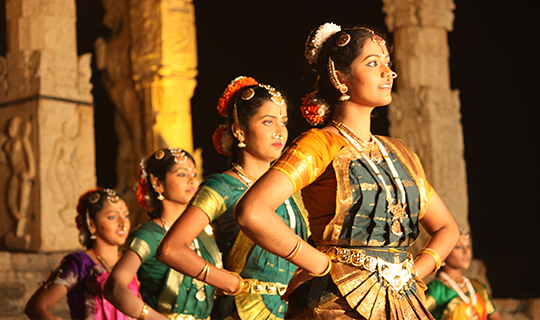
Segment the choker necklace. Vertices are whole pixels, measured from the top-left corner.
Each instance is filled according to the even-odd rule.
[[[93,251],[97,259],[100,263],[106,270],[109,274],[112,269],[111,265],[97,252],[98,251],[94,249]]]
[[[202,281],[195,278],[192,278],[192,283],[196,286],[197,290],[197,292],[195,296],[198,301],[203,301],[206,299],[206,295],[204,291],[204,290],[206,283]],[[195,238],[189,248],[195,251],[196,251],[197,255],[201,257],[202,259],[202,256],[197,238]]]
[[[233,168],[233,171],[237,173],[240,178],[250,187],[254,183],[256,179],[248,175],[239,164],[235,163],[232,164]],[[294,211],[290,202],[288,198],[284,203],[285,203],[287,211],[289,218],[289,227],[294,230],[296,225],[296,215],[295,217]]]
[[[443,271],[439,272],[439,276],[449,284],[452,289],[456,292],[467,306],[465,310],[465,315],[467,319],[474,320],[478,319],[478,315],[475,308],[477,301],[476,293],[469,279],[464,276],[462,278],[469,293],[470,298],[466,296],[460,288],[459,288],[457,283],[447,274]]]
[[[363,151],[361,146],[358,141],[351,136],[345,127],[356,136],[361,138],[343,123],[332,120],[332,123],[338,130],[360,153],[375,173],[381,182],[386,192],[387,211],[393,214],[393,220],[391,226],[391,232],[396,236],[401,236],[403,233],[403,229],[401,225],[401,220],[407,216],[406,209],[407,206],[405,189],[400,177],[387,151],[379,140],[372,136],[371,135],[371,140],[377,144],[382,153],[384,158],[401,193],[401,201],[398,199],[395,204],[385,180],[380,171],[375,164]],[[397,190],[396,192],[396,198],[397,196]]]
[[[232,164],[233,168],[233,171],[238,174],[239,177],[250,187],[256,180],[256,179],[246,173],[240,165],[236,163],[234,163]]]

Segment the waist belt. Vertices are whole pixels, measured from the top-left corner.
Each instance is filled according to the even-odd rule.
[[[268,282],[260,281],[257,279],[244,279],[243,282],[244,284],[242,292],[249,293],[253,293],[269,295],[283,295],[287,289],[287,285],[275,282]]]
[[[408,254],[408,258],[400,263],[391,263],[384,260],[379,257],[375,257],[368,255],[366,255],[362,249],[345,248],[334,246],[321,246],[316,249],[328,255],[332,261],[347,264],[373,272],[377,272],[380,278],[384,279],[386,283],[392,287],[395,291],[408,290],[414,281],[413,270],[414,262],[411,254]]]
[[[168,318],[172,320],[208,320],[211,318],[209,317],[208,317],[204,319],[200,319],[193,317],[195,316],[190,315],[174,313],[170,314],[162,314],[164,315]]]

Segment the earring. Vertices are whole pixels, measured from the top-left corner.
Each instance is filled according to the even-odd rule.
[[[93,240],[95,240],[97,238],[95,234],[91,234],[89,238]]]
[[[342,96],[339,97],[339,100],[342,101],[346,101],[350,99],[350,95],[347,94],[342,92]],[[347,89],[347,90],[349,89],[345,86]]]
[[[243,141],[238,138],[244,134],[239,130],[238,130],[235,132],[238,137],[237,137],[239,141],[238,146],[237,144],[238,148],[245,148],[246,146],[246,145]]]
[[[329,77],[331,82],[335,89],[337,89],[343,95],[338,99],[341,101],[346,101],[350,99],[350,95],[345,94],[348,92],[348,87],[340,82],[337,76],[333,60],[329,57],[328,65]]]
[[[161,201],[164,200],[164,197],[161,192],[157,191],[158,194],[157,199]]]

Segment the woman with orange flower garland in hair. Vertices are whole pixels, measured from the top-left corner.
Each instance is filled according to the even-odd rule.
[[[205,179],[183,215],[176,222],[163,240],[158,251],[158,259],[175,269],[189,276],[194,277],[218,288],[218,293],[225,293],[216,298],[211,319],[283,319],[288,304],[280,298],[296,268],[293,264],[264,250],[257,246],[240,231],[234,220],[233,211],[238,200],[261,174],[267,170],[272,162],[280,156],[288,136],[287,125],[288,119],[286,103],[280,92],[267,85],[261,84],[249,77],[238,77],[227,87],[218,104],[218,110],[222,116],[227,116],[228,124],[220,126],[216,131],[213,138],[216,148],[220,153],[231,156],[232,168],[224,173],[211,175]],[[222,252],[224,264],[230,272],[218,269],[208,261],[194,254],[189,248],[191,241],[210,222],[213,228],[217,244]],[[300,198],[290,196],[276,209],[276,213],[291,231],[303,239],[307,238],[306,224],[301,209],[303,205]]]
[[[194,194],[199,184],[196,175],[195,161],[189,153],[179,148],[167,148],[158,150],[146,159],[141,160],[137,197],[140,204],[147,209],[151,220],[140,225],[130,236],[129,246],[112,272],[105,286],[105,297],[120,310],[134,318],[145,319],[207,319],[213,306],[215,289],[202,281],[182,275],[156,260],[156,249],[174,221],[179,217]],[[217,265],[221,265],[221,256],[213,239],[204,232],[200,232],[189,244],[189,249],[195,254]],[[127,279],[136,274],[140,283],[140,290],[143,301],[138,300],[126,288]]]
[[[26,305],[25,314],[31,319],[56,319],[49,310],[66,295],[69,307],[71,319],[120,320],[126,320],[131,319],[116,308],[104,298],[103,287],[108,276],[119,257],[119,246],[123,245],[127,239],[130,228],[129,212],[125,203],[114,190],[97,188],[88,191],[80,197],[77,206],[76,224],[79,231],[79,242],[88,250],[70,254],[64,257],[59,267],[51,273],[48,280],[35,292]],[[137,279],[133,276],[127,281],[126,288],[140,302]]]
[[[327,23],[313,31],[306,42],[306,56],[308,64],[317,74],[316,90],[304,102],[303,113],[312,122],[322,123],[324,127],[309,130],[298,137],[276,162],[239,201],[235,209],[236,220],[242,231],[258,245],[276,255],[287,258],[299,267],[284,297],[289,299],[288,318],[295,319],[433,319],[424,304],[425,285],[421,279],[436,270],[457,242],[459,231],[451,215],[442,201],[427,181],[418,157],[400,140],[371,134],[371,113],[376,107],[388,105],[392,99],[391,90],[396,74],[389,68],[390,56],[384,38],[366,27],[342,28],[332,23]],[[316,248],[305,242],[289,230],[275,214],[274,210],[282,201],[300,190],[309,214],[309,225]],[[414,258],[406,251],[419,235],[420,223],[432,237],[428,245]]]

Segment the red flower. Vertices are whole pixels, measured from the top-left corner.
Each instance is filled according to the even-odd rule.
[[[314,102],[318,101],[312,98],[311,94],[307,94],[304,98],[302,98],[303,103],[302,103],[301,108],[302,116],[312,125],[322,124],[326,115],[326,110],[322,109],[320,104]]]
[[[229,151],[230,147],[226,145],[228,141],[222,141],[224,137],[223,137],[227,130],[229,130],[229,126],[224,124],[222,124],[215,130],[213,135],[212,138],[214,145],[215,148],[218,153],[229,156],[231,155],[231,152]]]
[[[228,113],[228,105],[233,95],[240,89],[247,86],[257,85],[259,83],[255,79],[250,77],[240,76],[233,80],[227,87],[219,100],[218,104],[217,109],[221,116],[226,117]]]

